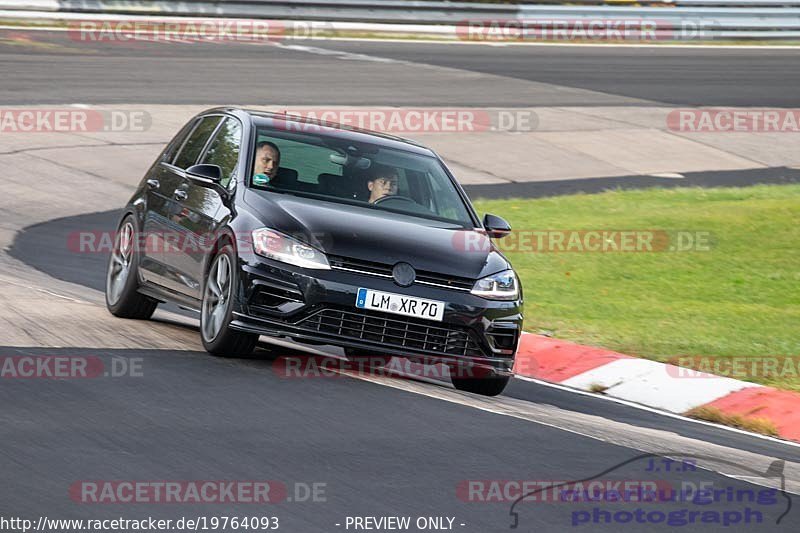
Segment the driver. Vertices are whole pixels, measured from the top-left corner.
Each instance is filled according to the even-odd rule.
[[[276,177],[278,173],[280,164],[280,151],[277,145],[268,141],[262,141],[257,144],[256,149],[256,156],[254,170],[253,183],[256,185],[264,185]]]
[[[397,194],[399,175],[396,168],[380,165],[375,167],[372,172],[371,176],[367,183],[367,187],[370,194],[368,202],[372,204],[384,197]]]

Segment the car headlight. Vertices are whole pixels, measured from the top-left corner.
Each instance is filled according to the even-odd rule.
[[[254,251],[259,255],[304,268],[329,270],[330,266],[324,253],[298,240],[277,231],[267,228],[253,230],[252,235],[254,246]]]
[[[519,295],[519,283],[516,275],[514,271],[510,269],[483,278],[477,281],[471,290],[471,294],[493,300],[516,300]]]

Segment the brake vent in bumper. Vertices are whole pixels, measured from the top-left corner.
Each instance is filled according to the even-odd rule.
[[[258,313],[258,311],[279,312],[287,312],[292,311],[304,305],[304,298],[302,292],[298,289],[288,287],[280,287],[276,284],[267,283],[260,280],[256,280],[249,301],[252,310]]]
[[[497,353],[506,355],[513,354],[519,338],[519,329],[513,324],[506,325],[502,324],[494,324],[486,332],[486,336],[493,350]]]

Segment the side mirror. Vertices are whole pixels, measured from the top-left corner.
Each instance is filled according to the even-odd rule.
[[[483,225],[487,233],[490,238],[501,238],[511,234],[511,226],[503,218],[487,213],[483,219]]]
[[[201,185],[209,186],[219,185],[222,178],[222,171],[220,167],[216,165],[204,164],[200,164],[189,167],[186,171],[187,177],[197,182]]]

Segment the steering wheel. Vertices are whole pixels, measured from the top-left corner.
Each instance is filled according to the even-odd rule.
[[[381,197],[373,202],[373,205],[377,205],[389,201],[400,201],[414,204],[419,205],[416,201],[409,197],[401,195],[393,195],[389,194],[391,195],[386,195]]]

